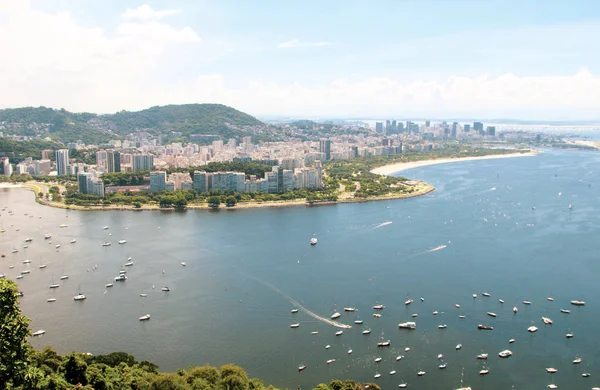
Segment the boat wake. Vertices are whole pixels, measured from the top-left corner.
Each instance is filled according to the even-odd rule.
[[[447,247],[447,245],[440,245],[440,246],[430,249],[426,251],[428,253],[438,251],[443,249]]]
[[[388,222],[384,222],[379,224],[373,228],[373,230],[376,229],[389,225],[393,223],[393,221],[386,221]]]
[[[288,295],[283,292],[273,285],[269,283],[259,279],[252,277],[251,278],[271,289],[283,297],[287,300],[293,305],[300,310],[301,310],[310,316],[322,322],[330,325],[336,327],[344,329],[348,329],[352,328],[352,326],[340,323],[319,315],[313,312],[306,308],[301,304]]]

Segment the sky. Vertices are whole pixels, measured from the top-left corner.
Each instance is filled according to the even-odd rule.
[[[221,103],[260,117],[271,116],[373,118],[508,118],[530,120],[600,120],[600,0],[379,0],[375,1],[187,0],[0,0],[0,108],[42,105],[76,111],[107,113],[123,110],[137,110],[158,105],[192,103]]]

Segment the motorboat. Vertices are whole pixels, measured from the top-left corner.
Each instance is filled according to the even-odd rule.
[[[489,373],[489,369],[485,368],[479,371],[479,375],[487,375]]]
[[[502,358],[507,358],[513,355],[512,351],[508,350],[504,350],[499,353],[499,357]]]
[[[67,275],[62,275],[60,278],[60,280],[65,280],[69,278],[69,276]]]
[[[47,302],[51,303],[56,301],[56,298],[49,298],[48,297]]]
[[[516,340],[513,338],[509,340],[510,345],[511,344],[515,342]]]
[[[582,358],[578,357],[575,357],[577,358],[573,360],[573,364],[580,364],[582,362]]]
[[[396,361],[399,361],[403,359],[405,357],[402,355],[400,355],[396,357]]]
[[[583,306],[585,305],[585,301],[579,300],[572,300],[571,303],[572,305],[577,306]]]
[[[330,364],[336,361],[335,359],[329,359],[328,361],[327,359],[327,364]]]
[[[486,353],[481,354],[477,355],[477,359],[484,360],[488,358],[488,354]]]
[[[582,377],[586,378],[590,376],[592,374],[588,373],[582,373]]]
[[[352,348],[351,350],[350,348],[347,353],[350,354],[354,353],[353,352]]]
[[[297,309],[293,309],[292,308],[291,313],[298,313],[299,310]]]
[[[140,297],[147,297],[148,294],[144,293],[140,293],[140,295],[139,293]]]
[[[381,316],[381,314],[377,313],[373,313],[373,317],[378,318],[382,317]]]
[[[39,267],[39,269],[44,269],[48,266],[45,264],[41,264]]]
[[[29,274],[32,272],[28,269],[21,271],[22,276],[23,275],[25,274]]]
[[[344,331],[340,330],[336,332],[335,335],[338,336],[342,335],[344,333],[342,332]]]
[[[32,332],[32,336],[40,336],[46,333],[46,331],[44,330],[39,330],[37,331],[33,333]]]
[[[56,245],[55,246],[56,249],[60,248],[60,244],[58,244]]]
[[[306,369],[307,366],[306,365],[302,365],[298,367],[298,371],[302,371]]]
[[[139,320],[140,321],[148,321],[150,318],[150,314],[146,314],[146,315],[140,317]]]
[[[317,331],[313,331],[312,330],[311,335],[316,335],[320,333]]]
[[[22,279],[23,277],[23,275],[21,274],[19,275],[18,276],[17,274],[16,279]]]
[[[409,385],[406,383],[402,383],[397,386],[400,388],[405,388]]]
[[[72,239],[70,242],[71,244],[76,243],[77,240],[76,239]]]
[[[475,293],[473,294],[472,295],[473,299],[477,298],[477,294]]]
[[[330,346],[329,344],[325,346],[325,349],[330,349],[331,348],[331,344]]]
[[[489,293],[485,292],[481,294],[483,295],[482,296],[486,297],[490,297],[492,295]]]
[[[44,239],[50,239],[51,238],[51,234],[49,233],[48,233],[44,235]]]
[[[424,298],[422,296],[420,299],[421,302],[424,302]]]
[[[31,260],[27,259],[22,262],[23,264],[27,264],[31,263]]]
[[[345,306],[344,311],[349,312],[355,312],[356,310],[356,308],[350,307],[346,307]]]
[[[398,325],[400,329],[408,329],[412,330],[416,329],[416,323],[414,322],[405,322],[403,323],[399,323]]]
[[[167,286],[164,287],[163,288],[162,286],[161,291],[168,292],[170,291],[170,288]]]
[[[48,287],[51,289],[59,288],[61,286],[58,284],[52,284]]]
[[[16,248],[12,250],[12,253],[17,253],[18,252],[18,248],[17,250]]]
[[[311,245],[313,246],[317,244],[318,242],[317,238],[313,237],[312,239],[311,237],[310,244]]]
[[[567,339],[573,338],[574,336],[574,334],[572,333],[567,333],[566,336]]]
[[[395,375],[396,374],[396,370],[392,370],[392,372],[391,370],[389,374],[391,375]]]
[[[513,308],[513,313],[515,313],[515,315],[518,311],[518,309],[515,305]]]
[[[547,373],[554,373],[558,372],[558,369],[551,367],[549,367],[545,369]]]
[[[457,308],[461,308],[460,304],[455,304],[456,309]]]
[[[107,246],[109,246],[112,244],[109,242],[105,242],[101,245],[105,247]]]
[[[438,315],[439,313],[437,310],[432,313],[434,315]]]
[[[551,302],[555,301],[554,300],[554,298],[550,297],[548,297],[547,300]]]
[[[492,312],[487,312],[487,315],[491,317],[497,317],[497,314]]]
[[[532,304],[531,301],[524,300],[523,303],[525,305],[531,305]]]
[[[382,360],[382,358],[380,357],[375,358],[375,363],[380,363]]]
[[[411,350],[411,348],[409,347],[405,347],[404,351],[407,352]]]
[[[27,249],[28,247],[28,245],[26,244],[22,246],[24,247],[22,248]]]
[[[391,341],[390,340],[386,340],[388,341],[380,342],[376,345],[379,347],[389,347],[391,345]]]
[[[404,304],[407,305],[409,305],[414,302],[412,299],[407,299]]]
[[[560,312],[566,314],[570,314],[570,310],[566,309],[560,309]]]
[[[381,374],[377,373],[374,375],[375,380],[376,379],[377,379],[381,377]]]
[[[457,344],[459,345],[456,345],[455,349],[458,350],[460,350],[462,348],[462,344]]]
[[[123,282],[127,280],[127,276],[123,274],[121,274],[113,279],[118,282]]]
[[[180,264],[185,267],[187,264],[186,262],[181,262]]]
[[[447,362],[443,362],[443,363],[439,365],[439,369],[445,369],[447,366]]]
[[[335,312],[330,318],[332,319],[336,319],[340,317],[342,315],[338,312]]]
[[[358,325],[363,324],[363,320],[355,320],[354,323]]]
[[[74,295],[74,300],[77,301],[81,301],[86,299],[86,296],[83,294],[79,294],[75,296]]]
[[[443,358],[443,354],[439,353],[441,354],[438,354],[437,359],[442,359]]]
[[[550,384],[546,386],[548,387],[546,388],[552,389],[556,389],[559,387],[555,384]]]
[[[128,267],[130,266],[133,266],[134,263],[131,261],[128,262],[123,265]]]
[[[103,230],[107,230],[110,228],[108,226],[104,226],[103,229]]]
[[[65,228],[69,225],[66,224],[62,224],[58,226],[61,228]]]
[[[504,304],[505,303],[503,299],[499,299],[499,301],[498,299],[499,303]]]
[[[414,313],[410,316],[413,318],[419,317],[418,316],[418,314],[416,313]]]
[[[447,327],[447,325],[445,324],[440,324],[442,325],[438,325],[438,329],[446,329]]]
[[[30,238],[26,238],[25,241],[26,242],[32,242],[33,240],[33,238],[29,237]]]
[[[121,240],[120,241],[119,239],[118,244],[123,244],[127,243],[127,241],[123,239]]]
[[[493,330],[493,327],[488,325],[479,324],[477,328],[480,330]]]
[[[383,310],[385,306],[380,304],[373,306],[373,309],[376,310]]]
[[[545,325],[551,325],[553,324],[553,320],[547,317],[543,317],[541,318]]]
[[[419,376],[423,376],[427,373],[424,371],[420,371],[416,374]]]
[[[533,333],[537,331],[539,329],[535,326],[533,325],[527,328],[527,330],[528,332]]]
[[[367,335],[371,333],[371,330],[369,329],[367,330],[362,331],[363,336],[364,335]]]
[[[291,324],[290,327],[291,328],[299,328],[300,326],[300,324],[298,323],[293,323],[295,324]]]

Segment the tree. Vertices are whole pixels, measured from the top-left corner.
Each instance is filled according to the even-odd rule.
[[[210,196],[207,200],[209,207],[216,208],[217,208],[220,206],[221,200],[219,196]]]
[[[17,294],[18,292],[16,284],[10,280],[3,278],[0,281],[0,383],[5,384],[19,384],[24,376],[29,356],[30,348],[27,338],[30,334],[28,326],[29,322],[28,318],[22,315]]]
[[[236,205],[237,201],[237,199],[233,196],[228,196],[226,199],[226,206],[228,207],[232,207]]]
[[[66,356],[62,364],[61,369],[64,374],[64,378],[70,383],[75,385],[78,384],[87,385],[87,380],[86,375],[87,365],[83,359],[80,353],[72,352]]]
[[[186,208],[188,202],[187,201],[185,198],[179,197],[181,198],[177,198],[174,203],[175,208],[182,210]]]

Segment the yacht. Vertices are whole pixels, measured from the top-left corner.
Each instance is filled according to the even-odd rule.
[[[147,297],[148,294],[144,293],[140,293],[140,297]]]
[[[582,373],[582,377],[586,377],[586,378],[590,376],[592,374],[588,373]]]
[[[553,320],[547,317],[542,317],[542,322],[543,320],[544,324],[548,325],[552,325],[553,324]]]
[[[376,362],[374,363],[379,363],[383,360],[382,359],[381,357],[377,357],[374,361]]]
[[[573,364],[580,364],[582,361],[583,360],[579,357],[575,357],[577,358],[573,360]]]
[[[329,344],[325,346],[325,349],[330,349],[331,347]]]
[[[119,240],[118,243],[121,244],[125,244],[127,241],[123,239],[121,240]]]
[[[375,380],[376,379],[377,379],[381,377],[381,374],[377,373],[374,375]]]
[[[110,282],[106,284],[105,283],[105,288],[110,288],[114,286],[114,284]]]
[[[342,315],[338,312],[335,312],[332,316],[331,314],[331,319],[336,319],[340,317]]]
[[[552,302],[553,300],[554,302],[554,298],[550,297],[548,297],[547,300]]]
[[[48,297],[47,302],[51,303],[56,301],[56,298],[49,298]]]
[[[336,332],[335,335],[338,336],[342,335],[344,333],[342,332],[344,331],[340,330]]]
[[[317,238],[313,237],[312,239],[311,237],[310,244],[311,245],[313,246],[316,245],[318,241]]]
[[[416,313],[414,313],[410,316],[413,318],[419,317],[418,316],[418,314]]]
[[[560,309],[560,312],[565,314],[569,314],[570,312],[570,310],[564,309]]]
[[[140,321],[148,321],[150,318],[150,314],[146,314],[146,315],[140,317],[139,320]]]
[[[290,327],[291,328],[299,328],[300,324],[298,323],[293,323],[295,324],[291,324]]]
[[[292,308],[291,313],[298,313],[299,310],[297,309],[293,309]]]
[[[369,329],[367,330],[362,331],[363,336],[364,335],[367,335],[371,333],[371,330]]]
[[[39,267],[39,269],[43,269],[47,267],[47,265],[43,264],[42,263]]]
[[[515,305],[513,308],[513,313],[515,313],[515,315],[518,311],[518,309]]]
[[[407,352],[411,350],[411,348],[409,347],[405,347],[404,351]]]
[[[455,305],[456,308],[460,308],[461,307],[460,304],[455,304]]]
[[[298,371],[302,371],[306,369],[306,365],[302,365],[298,367]]]
[[[396,361],[399,361],[405,357],[402,355],[400,355],[396,357]]]
[[[488,354],[486,353],[482,354],[477,355],[477,359],[479,359],[484,360],[488,358]]]
[[[105,242],[101,245],[104,246],[109,246],[112,244],[109,242]]]
[[[409,329],[413,330],[416,329],[416,323],[414,322],[405,322],[403,323],[399,323],[398,325],[400,329]]]
[[[46,331],[44,330],[39,330],[37,331],[33,333],[32,332],[32,336],[40,336],[46,333]]]
[[[485,368],[479,371],[479,375],[487,375],[489,373],[489,369]]]
[[[443,354],[438,354],[437,359],[441,359],[440,360],[443,358]]]
[[[546,388],[552,389],[556,389],[559,387],[555,384],[550,384],[546,386],[548,387]]]
[[[443,362],[443,363],[439,365],[439,369],[445,369],[447,366],[447,362]]]
[[[60,280],[65,280],[69,278],[69,276],[67,275],[62,275],[60,278]]]
[[[585,301],[579,300],[572,300],[571,303],[572,305],[577,306],[583,306],[585,305]]]
[[[447,325],[445,324],[440,324],[442,325],[438,325],[438,329],[446,329],[447,327]]]
[[[104,226],[103,229],[103,230],[107,230],[110,228],[108,226]]]
[[[131,261],[130,261],[126,263],[125,262],[124,266],[133,266],[134,263]]]
[[[389,374],[391,375],[395,375],[396,373],[395,369],[394,371],[393,369],[392,372],[391,370]]]
[[[473,299],[477,298],[477,294],[473,293],[475,294],[472,294]]]
[[[30,274],[31,271],[27,269],[22,271],[21,272],[22,275],[26,274]]]
[[[549,367],[545,369],[547,373],[555,373],[559,371],[557,369],[552,367]]]
[[[531,301],[524,300],[523,303],[525,305],[531,305]]]
[[[439,313],[437,310],[432,313],[434,315],[438,315]]]
[[[44,235],[44,239],[50,239],[51,238],[51,234],[49,233],[48,233]]]
[[[515,339],[513,338],[509,340],[510,345],[511,344],[515,342]]]
[[[17,274],[16,279],[22,279],[23,277],[23,275],[21,274],[19,275],[18,276]]]
[[[58,244],[54,246],[58,249],[59,247],[60,249],[60,244]]]
[[[349,312],[355,312],[356,310],[356,308],[351,307],[348,307],[344,308],[344,311]]]
[[[185,267],[187,264],[186,262],[181,262],[180,264]]]
[[[427,373],[424,371],[419,371],[417,375],[419,376],[423,376]]]
[[[76,243],[77,240],[76,239],[72,239],[70,242],[71,244]]]
[[[335,359],[329,359],[328,361],[327,359],[327,364],[330,364],[336,361]]]
[[[503,299],[499,299],[499,303],[504,304],[504,300]]]
[[[574,334],[572,333],[567,333],[566,336],[567,339],[575,337],[574,336]]]
[[[459,345],[456,345],[455,349],[458,350],[460,350],[462,348],[462,344],[457,344]]]
[[[373,306],[373,309],[376,310],[383,310],[385,306],[380,304]]]
[[[480,324],[479,324],[477,328],[480,330],[493,330],[493,327],[491,326]]]
[[[354,323],[358,325],[363,324],[363,320],[355,320]]]
[[[406,383],[402,383],[397,386],[400,388],[405,388],[409,385]]]
[[[492,312],[487,312],[487,315],[493,317],[497,317],[497,314]]]
[[[391,345],[391,341],[390,340],[386,340],[388,341],[380,342],[376,345],[379,347],[389,347]]]
[[[17,250],[16,248],[12,250],[12,253],[17,253],[18,252],[18,248]]]
[[[79,294],[75,296],[74,295],[74,300],[77,301],[85,300],[86,298],[87,297],[83,294]]]
[[[409,305],[414,302],[413,300],[409,298],[409,299],[406,300],[404,304],[407,305]]]
[[[490,297],[491,294],[486,292],[485,292],[481,294],[483,295],[482,296],[486,297]]]
[[[499,355],[500,358],[507,358],[511,356],[512,356],[512,351],[508,350],[504,350],[500,352]]]
[[[171,289],[167,286],[166,286],[162,288],[161,287],[161,291],[169,292],[170,290]]]
[[[533,325],[527,328],[527,330],[528,332],[533,333],[537,331],[539,329],[535,326]]]
[[[127,279],[127,276],[123,274],[120,274],[120,275],[114,278],[114,280],[119,282],[124,281],[128,280]]]
[[[58,284],[52,284],[48,287],[51,289],[54,289],[60,287],[60,285]]]
[[[33,238],[29,237],[30,238],[26,238],[25,241],[26,242],[32,242],[33,240]]]
[[[31,260],[27,259],[22,262],[23,264],[27,264],[31,263]]]
[[[351,350],[350,348],[347,353],[350,354],[354,353],[353,352],[352,348]]]

